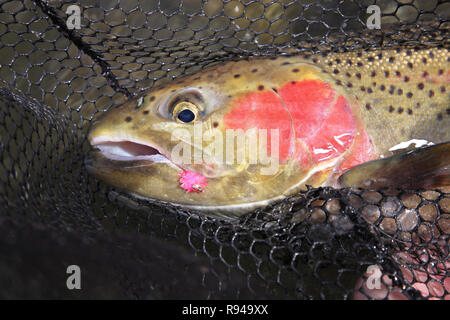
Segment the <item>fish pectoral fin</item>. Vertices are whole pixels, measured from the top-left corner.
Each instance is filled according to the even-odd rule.
[[[385,187],[396,187],[406,189],[436,188],[450,185],[450,142],[447,142],[439,144],[420,148],[413,150],[400,153],[387,158],[366,162],[351,169],[339,177],[338,181],[341,187],[355,187],[375,189]]]

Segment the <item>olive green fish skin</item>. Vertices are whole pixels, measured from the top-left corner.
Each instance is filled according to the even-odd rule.
[[[403,142],[415,139],[422,139],[435,143],[450,141],[450,131],[449,50],[444,47],[422,50],[391,50],[336,53],[327,55],[285,56],[270,58],[252,58],[220,64],[206,69],[199,73],[178,79],[166,85],[154,88],[140,97],[106,113],[94,126],[88,138],[92,141],[95,137],[103,136],[138,139],[162,147],[167,152],[176,143],[170,139],[170,132],[180,125],[156,114],[154,105],[162,105],[175,93],[188,88],[196,88],[208,101],[215,100],[214,104],[203,106],[210,116],[204,123],[204,128],[211,128],[216,123],[221,127],[221,120],[226,110],[221,106],[228,106],[234,97],[257,90],[262,84],[267,88],[278,88],[284,83],[304,78],[323,76],[324,81],[331,83],[336,91],[355,101],[350,103],[358,108],[358,119],[363,125],[372,142],[375,153],[382,158],[393,154],[389,149]],[[240,174],[224,176],[220,179],[209,179],[205,193],[187,193],[179,187],[178,172],[164,163],[146,166],[145,162],[115,162],[102,158],[89,164],[90,171],[101,180],[141,197],[160,200],[188,207],[219,212],[227,216],[238,215],[295,192],[299,188],[292,188],[293,177],[285,174],[273,179],[256,177],[255,170],[234,170]],[[314,181],[308,180],[308,184],[315,186],[323,185],[325,180],[320,171],[313,174]],[[301,71],[297,73],[290,72],[298,67]],[[289,168],[291,172],[298,174],[295,168]],[[248,183],[253,178],[255,183]]]
[[[449,50],[445,48],[440,49],[435,48],[426,50],[410,50],[406,49],[332,54],[326,57],[316,56],[317,64],[332,75],[340,85],[344,87],[356,97],[361,107],[362,119],[378,153],[389,155],[388,149],[399,143],[413,139],[422,139],[436,143],[450,141],[450,92],[449,88],[450,76]]]

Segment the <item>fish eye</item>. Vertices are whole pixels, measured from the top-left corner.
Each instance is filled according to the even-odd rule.
[[[197,119],[198,115],[198,109],[196,105],[190,102],[186,101],[181,101],[183,102],[178,102],[174,107],[172,113],[174,119],[180,122],[187,123],[189,123]]]

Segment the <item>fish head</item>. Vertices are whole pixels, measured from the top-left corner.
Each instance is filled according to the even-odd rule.
[[[100,179],[140,197],[159,200],[197,209],[214,210],[222,212],[244,212],[282,198],[307,185],[317,186],[326,181],[348,154],[358,136],[357,117],[351,96],[343,98],[345,94],[323,70],[303,61],[291,65],[288,58],[278,59],[252,59],[229,62],[177,80],[168,85],[157,87],[117,108],[108,111],[95,123],[89,134],[89,141],[97,151],[88,165],[89,170]],[[184,172],[194,172],[207,180],[207,186],[200,192],[188,192],[180,186],[180,174]]]

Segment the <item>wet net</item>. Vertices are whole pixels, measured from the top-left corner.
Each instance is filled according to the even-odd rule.
[[[83,297],[87,298],[284,299],[449,299],[448,257],[450,224],[450,189],[408,191],[402,190],[309,189],[281,202],[248,214],[235,221],[221,221],[184,210],[133,199],[89,176],[83,163],[90,147],[85,138],[92,122],[105,111],[148,89],[183,75],[195,73],[208,65],[242,56],[306,52],[323,53],[361,49],[406,47],[417,48],[449,45],[450,2],[442,0],[379,0],[354,1],[346,0],[296,1],[158,0],[0,1],[0,298],[40,297],[45,298]],[[82,269],[82,290],[67,290],[67,266],[76,264]],[[381,29],[367,29],[369,5],[377,5],[381,11]],[[69,29],[67,8],[75,3],[80,10],[80,28]]]

